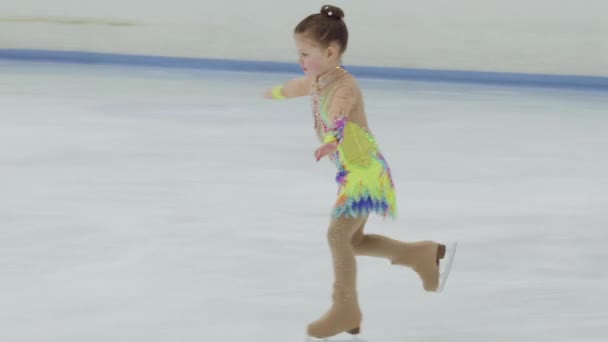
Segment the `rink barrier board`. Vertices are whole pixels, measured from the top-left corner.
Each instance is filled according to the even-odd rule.
[[[93,52],[16,49],[0,49],[0,59],[27,61],[87,64],[123,65],[168,68],[181,68],[243,72],[303,74],[297,64],[281,62],[217,59],[137,55]],[[537,74],[498,72],[445,70],[406,68],[366,66],[348,66],[344,66],[358,77],[365,78],[396,80],[408,80],[450,83],[467,83],[532,87],[572,88],[577,89],[608,90],[608,77],[592,76],[562,75]]]

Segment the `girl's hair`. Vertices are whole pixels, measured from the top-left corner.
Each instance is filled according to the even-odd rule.
[[[294,32],[299,34],[303,34],[314,40],[316,42],[323,47],[328,47],[331,43],[336,42],[340,45],[340,53],[344,53],[346,50],[348,42],[348,31],[345,23],[342,19],[344,18],[344,13],[340,8],[330,5],[326,5],[321,8],[320,13],[310,15],[303,20],[295,27]]]

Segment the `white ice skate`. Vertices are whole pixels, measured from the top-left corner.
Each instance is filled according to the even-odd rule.
[[[439,285],[437,291],[438,293],[443,291],[447,282],[448,277],[452,267],[455,254],[456,253],[457,243],[456,241],[446,244],[446,248],[445,257],[440,260],[439,269],[440,274],[439,277]]]

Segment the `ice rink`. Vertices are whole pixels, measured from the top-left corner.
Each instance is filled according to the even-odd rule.
[[[280,101],[262,100],[263,90],[294,75],[219,72],[132,67],[0,62],[0,342],[180,342],[184,341],[269,342],[305,341],[305,326],[330,307],[332,278],[330,257],[325,235],[336,190],[333,165],[328,161],[314,162],[313,151],[317,146],[308,98]],[[608,92],[374,80],[360,79],[370,124],[392,169],[397,188],[399,217],[395,222],[373,217],[365,230],[403,240],[457,239],[460,245],[445,293],[425,293],[414,271],[378,259],[358,258],[359,293],[364,317],[360,339],[370,342],[608,341]],[[351,337],[341,334],[332,341],[349,341]]]

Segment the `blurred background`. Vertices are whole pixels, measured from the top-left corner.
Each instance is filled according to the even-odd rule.
[[[573,1],[517,0],[507,2],[496,0],[431,1],[337,1],[333,4],[344,8],[352,40],[345,61],[351,65],[550,74],[608,76],[608,44],[605,39],[608,23],[602,19],[608,5],[602,0]],[[90,0],[1,0],[1,49],[32,49],[62,51],[104,52],[122,54],[294,62],[296,57],[291,31],[304,15],[317,12],[325,2],[311,1],[278,3],[270,0],[250,1],[197,1],[182,0],[149,2],[141,0],[110,0],[102,2]]]

